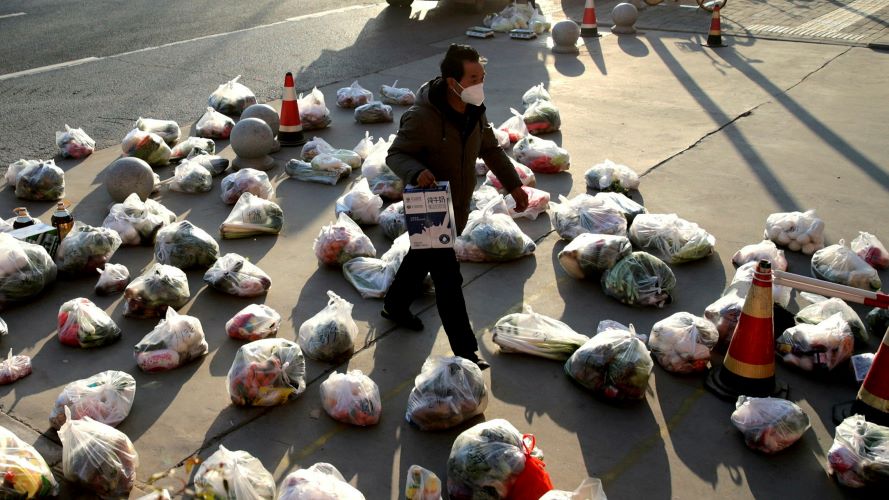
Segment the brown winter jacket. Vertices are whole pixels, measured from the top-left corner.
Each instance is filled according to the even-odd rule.
[[[415,184],[418,176],[427,167],[438,181],[450,181],[457,233],[461,233],[467,222],[472,193],[476,185],[475,161],[477,157],[482,158],[508,192],[522,185],[509,158],[499,145],[485,114],[485,107],[468,105],[465,114],[461,114],[452,109],[446,99],[447,84],[439,77],[423,85],[418,92],[416,103],[403,114],[397,134],[387,156],[387,164],[392,171],[401,177],[405,184]]]

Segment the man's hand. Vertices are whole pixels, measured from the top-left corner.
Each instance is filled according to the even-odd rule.
[[[436,186],[436,180],[434,175],[429,169],[425,169],[418,175],[417,180],[417,186],[421,188],[428,188]]]
[[[526,192],[521,188],[523,187],[519,187],[515,189],[510,193],[513,198],[515,202],[515,212],[523,212],[528,206],[528,196]]]

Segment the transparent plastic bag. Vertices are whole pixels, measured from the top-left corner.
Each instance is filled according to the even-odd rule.
[[[225,323],[225,329],[228,336],[238,340],[253,341],[276,336],[281,322],[281,318],[280,314],[270,307],[263,304],[251,304],[240,311]]]
[[[63,427],[66,421],[77,420],[87,417],[108,426],[115,427],[129,415],[136,392],[136,381],[132,376],[125,372],[113,370],[107,370],[85,379],[76,380],[68,384],[57,397],[49,417],[50,424],[57,430]]]
[[[353,305],[333,292],[327,291],[329,299],[325,308],[301,324],[298,334],[298,342],[302,350],[308,358],[324,362],[337,363],[351,357],[355,348],[355,340],[358,334],[358,327],[352,317]]]
[[[123,203],[114,204],[103,222],[102,226],[117,232],[121,238],[121,245],[150,245],[154,243],[155,236],[159,229],[176,221],[176,215],[171,211],[161,204],[148,198],[143,202],[135,192],[126,198]]]
[[[240,197],[229,215],[220,226],[220,233],[224,239],[237,239],[269,234],[279,234],[284,224],[284,213],[279,205],[271,201],[256,196],[250,192],[244,192]]]
[[[373,101],[355,108],[354,115],[355,121],[362,124],[383,123],[393,122],[393,112],[392,107],[379,101]]]
[[[889,329],[889,309],[878,308],[874,307],[866,316],[865,320],[867,324],[867,331],[872,334],[878,337],[883,336]],[[853,334],[857,335],[855,324],[847,318],[848,319],[852,328]],[[862,340],[867,340],[868,337],[862,335]]]
[[[157,233],[156,237],[154,254],[158,263],[173,266],[181,269],[196,268],[208,268],[216,261],[219,255],[219,245],[207,232],[187,221],[181,221],[166,226]]]
[[[320,389],[323,409],[334,420],[358,426],[366,426],[378,424],[382,410],[380,394],[377,384],[359,370],[352,370],[342,374],[335,371],[320,385]]]
[[[806,371],[815,371],[824,372],[833,370],[839,365],[849,360],[853,353],[854,347],[854,338],[848,323],[844,319],[841,313],[836,313],[816,325],[801,323],[784,331],[776,340],[776,354],[781,357],[784,362],[798,367]]]
[[[458,260],[473,262],[503,262],[512,260],[532,254],[536,249],[536,245],[532,239],[524,233],[509,215],[504,200],[493,200],[485,207],[470,214],[469,219],[462,233],[457,239],[454,247]]]
[[[661,307],[672,301],[672,292],[676,285],[676,279],[671,269],[662,261],[656,257],[645,252],[635,252],[619,261],[610,269],[603,274],[601,282],[604,293],[628,305]]]
[[[301,159],[310,163],[314,157],[320,154],[325,153],[329,154],[335,151],[335,148],[322,138],[318,137],[314,137],[304,144],[301,150]]]
[[[511,159],[511,162],[523,186],[532,187],[536,187],[536,177],[533,171],[528,167]],[[506,190],[505,189],[499,179],[492,171],[487,171],[486,176],[485,185],[491,186],[502,192]]]
[[[65,132],[56,131],[56,144],[59,149],[59,154],[64,158],[81,159],[86,157],[93,153],[95,149],[95,141],[81,128],[72,128],[65,124]]]
[[[816,216],[814,209],[803,212],[773,213],[767,217],[764,237],[774,242],[778,245],[786,247],[792,251],[802,251],[807,256],[824,247],[824,222]]]
[[[195,127],[197,136],[203,138],[228,140],[235,123],[233,119],[217,111],[213,108],[208,106],[206,111],[197,122]]]
[[[351,86],[342,88],[337,91],[336,98],[336,103],[338,107],[345,108],[355,108],[373,101],[373,95],[371,91],[364,89],[356,80]]]
[[[10,349],[6,359],[0,362],[0,385],[7,385],[28,375],[32,372],[31,358],[26,355],[13,355],[13,350]],[[0,326],[5,326],[5,323],[1,325]],[[1,324],[3,319],[0,319]]]
[[[351,168],[341,162],[332,168],[316,168],[314,161],[310,163],[296,159],[291,159],[284,167],[285,173],[290,177],[300,181],[331,185],[335,185],[340,181],[348,177],[351,173]]]
[[[529,105],[526,109],[523,115],[523,119],[527,127],[530,134],[537,135],[559,131],[561,124],[560,113],[555,104],[548,100],[537,100]],[[560,170],[565,170],[568,168],[564,168]]]
[[[565,370],[568,375],[582,386],[608,399],[623,400],[643,400],[648,384],[649,376],[653,367],[653,361],[644,343],[629,331],[614,329],[610,329],[597,334],[572,354],[565,365]]]
[[[376,250],[371,241],[363,232],[360,227],[345,214],[340,214],[334,223],[323,226],[313,245],[314,252],[319,261],[323,264],[331,266],[340,266],[355,257],[376,257]]]
[[[58,317],[58,339],[62,344],[77,347],[86,348],[99,347],[115,342],[121,338],[121,330],[105,311],[86,298],[75,298],[63,303],[59,310]]]
[[[526,457],[523,447],[523,435],[509,422],[503,419],[494,419],[476,425],[464,431],[454,440],[447,463],[447,490],[451,499],[482,499],[493,500],[507,498],[512,485],[525,467]],[[543,453],[535,449],[538,455]]]
[[[515,143],[529,135],[528,129],[521,113],[513,108],[509,108],[512,116],[502,123],[498,128],[498,129],[507,133],[509,138],[510,143]]]
[[[628,235],[632,243],[640,248],[657,256],[672,264],[678,264],[704,258],[712,253],[716,243],[715,238],[697,224],[678,217],[676,214],[639,214],[629,229]]]
[[[555,142],[531,136],[528,136],[521,139],[513,146],[514,159],[527,166],[533,171],[539,173],[557,173],[569,170],[570,166],[570,157],[567,150],[558,146]]]
[[[126,135],[121,144],[122,153],[126,156],[140,158],[153,167],[158,167],[166,165],[169,163],[172,152],[170,148],[162,138],[156,134],[136,129],[133,129]]]
[[[175,146],[171,150],[170,160],[174,162],[180,161],[187,158],[193,151],[200,150],[210,154],[215,153],[215,143],[211,138],[189,137]]]
[[[167,308],[165,319],[159,322],[152,331],[143,337],[134,347],[134,357],[140,369],[147,372],[167,371],[184,365],[207,354],[209,349],[201,323],[197,317],[179,314],[172,308]]]
[[[354,151],[345,149],[338,149],[328,153],[328,154],[350,167],[350,172],[361,168],[363,162],[363,158],[359,154]],[[318,166],[324,166],[323,164]]]
[[[524,218],[531,220],[536,220],[539,215],[545,213],[549,209],[550,195],[548,192],[534,188],[523,186],[521,188],[526,194],[528,198],[528,204],[524,211],[520,212],[515,211],[516,205],[515,201],[511,194],[505,196],[505,202],[509,210],[509,214],[513,219]]]
[[[817,251],[813,254],[811,263],[813,275],[817,278],[840,284],[868,290],[879,291],[882,285],[879,273],[857,254],[845,245],[845,240],[840,240],[838,244],[828,246]]]
[[[417,465],[411,465],[407,472],[405,483],[405,491],[404,495],[406,500],[442,500],[442,486],[441,481],[435,473]]]
[[[489,122],[489,125],[494,135],[497,140],[499,146],[505,151],[509,148],[511,144],[510,140],[509,133],[496,127],[493,122]]]
[[[190,296],[188,281],[184,271],[176,267],[156,263],[128,285],[124,292],[126,303],[123,315],[127,317],[142,318],[160,317],[165,313],[168,307],[178,309],[186,304]]]
[[[863,415],[852,415],[835,428],[835,437],[828,454],[828,472],[837,478],[841,485],[851,488],[862,488],[866,486],[884,487],[889,479],[889,427],[867,422]]]
[[[305,361],[300,346],[289,340],[274,338],[266,338],[248,343],[240,347],[237,353],[227,376],[228,391],[233,404],[240,406],[273,406],[282,404],[301,395],[306,390]]]
[[[249,192],[258,197],[264,199],[271,199],[274,195],[274,189],[266,172],[261,171],[250,168],[246,168],[230,174],[222,179],[221,184],[222,193],[221,196],[223,202],[227,204],[235,204],[243,193]]]
[[[373,150],[374,146],[374,137],[370,135],[369,131],[366,131],[364,136],[356,145],[353,149],[364,161]]]
[[[573,492],[561,490],[552,490],[543,495],[539,500],[608,500],[604,492],[601,480],[587,477]]]
[[[474,191],[470,202],[470,210],[478,210],[484,207],[496,199],[502,199],[503,195],[494,187],[486,184],[483,184]]]
[[[391,240],[394,240],[406,232],[406,226],[403,201],[399,201],[391,204],[381,211],[379,219],[379,224],[385,236]]]
[[[368,179],[372,192],[386,199],[394,201],[401,200],[403,196],[404,184],[401,178],[392,171],[386,164],[386,158],[388,154],[388,149],[395,135],[391,135],[389,141],[379,139],[370,155],[367,157],[362,165],[361,172],[364,177]]]
[[[309,93],[299,95],[297,102],[300,114],[300,121],[304,130],[313,130],[322,129],[328,127],[332,121],[330,112],[325,103],[325,99],[323,94],[316,86]]]
[[[852,240],[851,244],[851,248],[855,253],[869,264],[876,269],[885,269],[889,268],[889,252],[876,236],[866,232],[859,232],[859,236]]]
[[[21,159],[10,164],[7,169],[4,176],[7,185],[13,189],[15,188],[17,179],[19,175],[25,168],[39,165],[45,161],[43,160],[29,160]]]
[[[343,264],[343,273],[345,278],[359,293],[364,298],[383,298],[394,280],[397,271],[404,257],[410,249],[410,243],[407,235],[403,234],[395,240],[391,248],[380,258],[356,257]]]
[[[632,224],[637,215],[648,213],[646,208],[623,194],[611,192],[599,192],[593,197],[602,201],[607,205],[617,209],[622,212],[627,220],[628,224]]]
[[[83,485],[102,499],[114,499],[128,497],[136,479],[136,469],[138,465],[138,455],[130,439],[123,433],[87,416],[80,419],[69,418],[57,434],[62,444],[62,469],[66,480]]]
[[[55,281],[57,274],[57,266],[43,246],[20,241],[6,233],[0,233],[0,308],[4,308],[13,303],[25,300],[41,292],[45,286]]]
[[[578,279],[592,278],[614,266],[618,261],[632,253],[632,247],[628,238],[621,236],[586,233],[581,233],[559,252],[558,257],[561,267],[571,276]]]
[[[740,316],[745,301],[746,291],[739,290],[735,288],[730,287],[721,297],[709,305],[705,308],[704,317],[715,324],[720,337],[719,346],[726,347],[729,345]]]
[[[267,293],[272,283],[271,278],[264,271],[244,257],[235,253],[229,253],[220,257],[204,274],[203,281],[215,289],[228,294],[240,297],[254,297]]]
[[[156,134],[163,139],[166,144],[172,147],[179,140],[181,133],[179,125],[174,120],[163,120],[139,117],[134,126],[135,129]]]
[[[286,476],[280,488],[278,500],[304,500],[308,499],[355,500],[365,500],[364,495],[358,490],[345,481],[341,473],[332,465],[328,463],[317,463],[306,469],[300,469],[292,472]]]
[[[334,172],[347,171],[349,176],[352,171],[352,167],[338,157],[334,155],[335,151],[330,153],[321,153],[313,157],[310,163],[312,169],[319,171],[327,171]]]
[[[771,264],[773,269],[782,271],[786,271],[788,266],[783,250],[778,249],[774,242],[768,240],[764,240],[760,243],[747,245],[738,250],[732,257],[732,262],[737,266],[741,266],[748,263],[757,263],[761,260],[768,260]]]
[[[627,219],[621,211],[609,204],[588,194],[579,194],[573,198],[569,199],[562,195],[559,196],[559,203],[550,203],[550,209],[553,226],[562,239],[572,240],[581,234],[588,233],[604,235],[627,236]]]
[[[733,288],[739,290],[739,295],[745,298],[753,282],[755,271],[757,266],[757,262],[748,262],[737,269],[731,283],[728,288]],[[773,284],[772,291],[773,302],[786,310],[788,308],[792,298],[792,289],[789,287]]]
[[[415,379],[415,385],[410,394],[405,419],[424,431],[448,429],[484,412],[488,403],[488,392],[480,369],[476,364],[461,357],[432,356],[425,361],[420,373]]]
[[[539,35],[549,31],[552,26],[552,20],[548,16],[544,16],[542,13],[536,12],[530,19],[528,25],[531,30]],[[577,500],[587,500],[589,499],[583,498]],[[602,500],[604,500],[604,493],[602,496]]]
[[[522,99],[523,104],[527,107],[539,100],[551,101],[551,97],[549,93],[542,82],[539,84],[531,87],[523,94]]]
[[[799,406],[788,400],[768,397],[764,398],[742,396],[737,399],[735,411],[731,414],[731,421],[744,435],[746,445],[750,448],[768,454],[776,453],[790,446],[800,439],[805,432],[811,427],[808,416]]]
[[[238,82],[242,75],[237,75],[234,79],[219,85],[217,89],[208,97],[208,105],[221,113],[232,116],[238,116],[248,107],[257,103],[255,95],[249,88]]]
[[[219,176],[225,172],[230,165],[230,160],[208,152],[198,148],[193,148],[186,159],[194,162],[202,166],[210,172],[213,177]]]
[[[397,85],[398,81],[397,80],[390,86],[385,84],[380,87],[380,101],[385,104],[406,106],[410,106],[414,104],[417,96],[408,88],[398,88]]]
[[[211,172],[197,162],[185,161],[175,167],[174,177],[170,181],[169,186],[170,190],[185,193],[200,193],[209,192],[212,188],[212,176]]]
[[[608,159],[603,162],[595,165],[585,172],[585,180],[587,187],[594,190],[603,191],[626,193],[632,190],[638,190],[640,182],[638,174],[628,166],[616,163]]]
[[[683,374],[701,372],[708,370],[711,356],[711,351],[717,344],[719,340],[719,334],[715,325],[706,319],[686,312],[679,312],[655,323],[652,328],[648,342],[653,357],[666,371]]]
[[[54,164],[54,159],[38,163],[29,163],[15,175],[15,196],[20,199],[32,201],[56,201],[65,197],[65,175],[63,170]]]
[[[96,269],[100,276],[94,289],[95,293],[100,296],[123,292],[130,282],[130,276],[129,271],[124,264],[118,264],[106,263],[103,269]]]
[[[381,197],[371,192],[368,182],[366,178],[363,178],[355,184],[351,190],[336,200],[335,211],[337,215],[346,214],[359,225],[374,225],[379,223],[380,212],[383,202]]]
[[[201,463],[194,477],[194,485],[197,498],[226,499],[275,500],[276,487],[274,478],[256,457],[245,451],[241,450],[230,451],[220,444],[218,450]]]
[[[4,470],[4,479],[0,492],[4,498],[15,499],[27,499],[53,497],[59,494],[60,487],[47,463],[39,452],[31,445],[19,438],[13,433],[4,427],[0,427],[0,470]]]
[[[59,273],[76,274],[93,273],[96,269],[104,267],[123,242],[117,232],[104,227],[95,227],[84,224],[80,221],[76,221],[68,234],[60,243],[56,252],[55,260]]]
[[[499,319],[492,329],[494,343],[499,346],[501,352],[514,353],[522,353],[562,361],[566,360],[590,338],[578,333],[565,323],[533,311],[530,305],[523,304],[523,312],[509,314]]]

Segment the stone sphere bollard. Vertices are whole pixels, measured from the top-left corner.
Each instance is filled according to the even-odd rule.
[[[571,20],[563,20],[554,24],[551,29],[551,36],[554,43],[552,50],[553,53],[579,54],[579,50],[577,47],[577,42],[580,35],[580,28],[577,23]]]
[[[614,24],[611,31],[616,34],[633,34],[637,32],[634,25],[638,18],[638,10],[633,4],[627,3],[620,3],[613,8],[612,17]]]
[[[119,203],[124,201],[130,194],[135,193],[144,201],[149,197],[154,190],[155,184],[155,175],[148,163],[141,159],[133,157],[123,157],[114,161],[106,168],[105,179],[105,185],[108,192],[114,201]]]
[[[274,137],[272,129],[262,120],[258,118],[248,118],[239,120],[231,132],[230,141],[233,150],[237,156],[232,164],[235,169],[252,168],[263,171],[270,169],[275,165],[273,158],[268,155],[274,147]]]
[[[265,104],[255,104],[250,106],[241,114],[240,119],[251,118],[258,118],[264,121],[272,130],[274,137],[277,137],[280,125],[280,119],[278,113],[272,106]],[[281,145],[276,138],[274,139],[275,147],[271,150],[272,153],[280,151]]]

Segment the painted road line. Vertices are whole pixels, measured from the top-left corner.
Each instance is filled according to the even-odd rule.
[[[102,58],[92,57],[88,57],[86,58],[45,66],[8,74],[0,75],[0,81],[47,72],[79,65],[100,60]]]
[[[16,17],[26,15],[26,13],[24,12],[17,12],[19,13],[14,13],[10,14],[0,15],[0,19]]]

